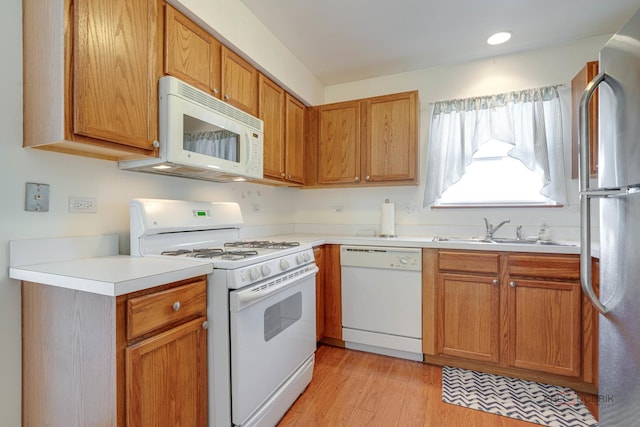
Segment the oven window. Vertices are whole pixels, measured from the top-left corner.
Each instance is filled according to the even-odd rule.
[[[185,150],[205,155],[238,163],[240,154],[239,149],[240,139],[240,135],[229,130],[223,129],[214,125],[189,116],[185,114],[183,125],[184,138],[183,143],[183,147]]]
[[[302,297],[301,292],[299,292],[267,308],[264,314],[264,336],[265,342],[267,342],[296,322],[302,318]]]

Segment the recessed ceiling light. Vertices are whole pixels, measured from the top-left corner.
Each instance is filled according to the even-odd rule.
[[[489,37],[486,42],[490,45],[498,45],[504,43],[510,39],[511,37],[511,32],[497,32]]]

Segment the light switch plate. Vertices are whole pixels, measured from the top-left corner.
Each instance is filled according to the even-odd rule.
[[[49,203],[50,195],[49,197],[50,188],[49,184],[35,183],[26,183],[25,206],[25,211],[38,212],[49,212]]]

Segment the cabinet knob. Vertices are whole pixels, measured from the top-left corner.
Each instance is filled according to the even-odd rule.
[[[206,330],[208,329],[208,321],[204,321],[202,325],[202,328]]]
[[[218,94],[219,91],[217,87],[214,87],[213,89],[213,93],[216,94]]]
[[[287,178],[290,179],[292,178],[292,176],[290,173]]]
[[[499,285],[499,280],[497,279],[493,279],[492,282],[493,285]]]
[[[227,102],[230,98],[230,95],[228,94],[227,93],[224,97],[226,101],[227,99]]]
[[[180,310],[181,306],[181,303],[178,301],[177,301],[173,303],[172,307],[174,311],[176,311]]]
[[[510,281],[509,284],[510,287],[515,288],[517,285],[518,284],[514,281]]]
[[[358,182],[359,181],[359,177],[357,175],[354,179],[354,181]]]
[[[365,179],[366,181],[370,181],[370,176],[366,176]]]
[[[155,148],[159,148],[160,144],[159,141],[155,140],[152,142],[152,146]]]
[[[287,176],[286,175],[285,172],[282,172],[281,175],[283,178]]]

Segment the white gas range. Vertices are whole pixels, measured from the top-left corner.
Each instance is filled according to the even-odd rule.
[[[209,426],[274,426],[305,388],[312,378],[315,347],[315,276],[317,271],[311,246],[295,242],[245,241],[239,240],[242,217],[239,204],[152,199],[134,199],[130,205],[131,233],[131,256],[182,257],[213,264],[214,272],[208,276],[208,320]]]

